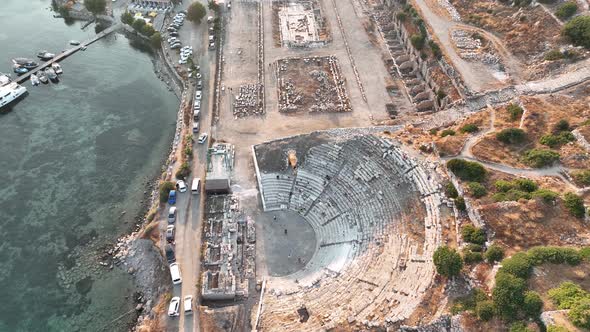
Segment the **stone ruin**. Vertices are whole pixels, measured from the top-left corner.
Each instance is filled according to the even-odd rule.
[[[238,94],[234,96],[234,99],[232,104],[234,117],[239,118],[254,115],[260,115],[264,113],[264,108],[261,96],[263,88],[261,84],[255,83],[257,84],[244,84],[239,87]]]

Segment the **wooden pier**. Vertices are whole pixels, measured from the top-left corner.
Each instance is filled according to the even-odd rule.
[[[75,53],[84,47],[86,47],[117,30],[122,26],[120,24],[116,24],[96,34],[93,38],[80,43],[80,45],[74,47],[64,51],[61,53],[56,55],[55,57],[22,75],[15,78],[14,81],[21,83],[29,79],[30,76],[47,67],[51,66],[52,63],[60,61]]]

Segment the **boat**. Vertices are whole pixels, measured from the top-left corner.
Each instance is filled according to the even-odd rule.
[[[80,42],[76,40],[70,40],[69,44],[75,46],[81,45],[80,44]]]
[[[52,63],[51,67],[55,72],[55,73],[59,75],[63,73],[63,71],[59,63],[55,62],[53,63]]]
[[[22,86],[15,82],[11,82],[5,85],[0,86],[0,109],[8,108],[8,105],[16,101],[20,98],[24,96],[27,92],[26,88]]]
[[[55,57],[55,54],[53,53],[51,53],[45,50],[41,50],[43,51],[38,52],[37,57],[44,61],[47,61]]]
[[[14,58],[12,60],[14,64],[19,66],[30,70],[36,68],[38,65],[39,64],[31,59],[25,58]]]
[[[5,74],[1,72],[0,73],[0,87],[9,84],[11,81],[11,79],[9,74]]]
[[[39,79],[35,74],[31,74],[30,77],[31,84],[34,86],[38,86],[40,84],[40,80]]]
[[[58,77],[55,71],[51,68],[47,68],[46,67],[45,72],[49,79],[50,80],[55,83],[59,81]]]
[[[22,67],[18,65],[14,65],[13,68],[14,72],[20,75],[27,73],[29,70],[26,68]]]
[[[47,76],[43,70],[39,70],[41,71],[38,71],[37,75],[41,83],[46,84],[49,82],[48,76]]]

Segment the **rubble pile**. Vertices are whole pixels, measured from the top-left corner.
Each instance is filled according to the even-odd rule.
[[[233,112],[234,116],[239,118],[248,116],[253,115],[259,115],[264,113],[264,109],[261,100],[260,95],[262,88],[260,84],[246,84],[240,86],[238,94],[235,98],[233,104]]]

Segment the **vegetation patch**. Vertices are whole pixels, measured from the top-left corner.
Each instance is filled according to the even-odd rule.
[[[545,149],[532,149],[525,152],[523,156],[523,162],[527,165],[534,168],[540,168],[550,166],[559,160],[560,156],[557,152]]]
[[[562,31],[563,35],[567,37],[576,45],[583,46],[590,49],[590,16],[586,15],[581,15],[583,16],[578,16],[569,21],[564,27]]]
[[[447,166],[449,170],[462,180],[466,181],[479,182],[483,181],[485,177],[487,172],[485,168],[480,164],[476,162],[467,161],[462,159],[452,159],[447,162]]]

